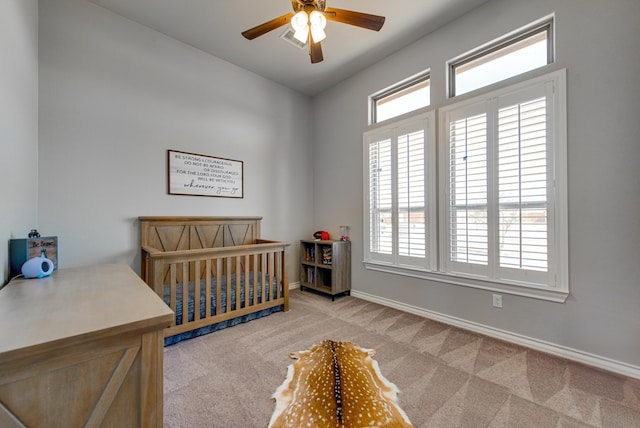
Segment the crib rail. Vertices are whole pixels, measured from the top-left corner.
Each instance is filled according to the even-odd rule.
[[[283,304],[285,312],[288,308],[288,283],[285,256],[286,243],[257,239],[254,244],[228,247],[170,251],[163,251],[147,246],[142,246],[142,278],[160,297],[164,297],[166,285],[170,290],[168,304],[174,312],[182,314],[180,322],[174,322],[170,328],[165,330],[165,337],[170,336]],[[190,321],[188,306],[190,302],[196,307]],[[205,300],[203,315],[199,309],[201,300]],[[212,292],[215,292],[215,308],[211,304]],[[192,286],[204,282],[203,292],[199,286]],[[224,307],[221,297],[224,293],[225,297]],[[176,297],[181,294],[182,300]]]

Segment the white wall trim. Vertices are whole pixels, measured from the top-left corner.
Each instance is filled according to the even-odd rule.
[[[484,278],[474,278],[457,273],[456,274],[423,270],[404,266],[402,267],[394,266],[377,262],[363,261],[363,264],[366,269],[376,271],[423,279],[461,286],[497,292],[560,303],[564,303],[568,297],[569,293],[548,288],[546,289],[538,286],[526,285],[520,284],[514,281],[499,281],[488,280]]]
[[[413,314],[495,338],[503,340],[535,350],[619,374],[633,378],[640,379],[640,367],[563,346],[492,327],[407,304],[384,298],[367,293],[351,289],[351,296],[390,307]]]

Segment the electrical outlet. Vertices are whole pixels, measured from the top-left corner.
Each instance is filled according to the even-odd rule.
[[[502,308],[502,295],[496,294],[494,294],[492,295],[493,299],[493,307],[500,308]]]

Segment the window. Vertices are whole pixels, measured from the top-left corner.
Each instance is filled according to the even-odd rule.
[[[435,204],[430,204],[429,200],[435,200],[435,179],[434,112],[369,131],[364,135],[365,180],[366,209],[365,221],[368,232],[366,236],[366,259],[389,265],[432,269],[432,259],[435,255]]]
[[[364,133],[365,252],[365,268],[555,301],[564,301],[568,293],[568,242],[566,156],[566,70],[560,70],[448,105],[438,110],[438,146],[436,151],[434,111],[417,114],[375,128]]]
[[[450,97],[463,94],[549,64],[554,61],[552,32],[553,24],[552,20],[547,19],[541,23],[519,31],[515,34],[490,44],[449,62],[449,93]]]
[[[429,73],[426,72],[409,79],[370,97],[371,113],[371,124],[378,123],[416,110],[430,105],[430,82]]]
[[[566,165],[566,140],[564,136],[565,76],[563,71],[555,73],[441,109],[441,139],[445,156],[442,160],[441,183],[444,189],[442,228],[444,236],[443,272],[532,287],[544,287],[562,291],[568,291],[566,272],[567,242],[566,217],[566,178],[561,165]]]

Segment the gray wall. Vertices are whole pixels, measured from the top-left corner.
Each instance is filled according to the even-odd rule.
[[[58,235],[60,266],[65,267],[98,263],[126,263],[139,270],[139,230],[136,218],[141,215],[263,215],[262,237],[294,243],[311,229],[312,177],[307,171],[311,161],[310,99],[295,92],[107,11],[83,0],[48,0],[40,2],[40,48],[39,227],[45,233]],[[244,161],[244,199],[167,195],[166,149],[172,149]],[[297,263],[291,263],[290,277],[297,278]],[[295,245],[289,248],[289,257],[298,256]]]
[[[637,86],[640,73],[640,2],[633,0],[598,1],[594,0],[494,0],[407,47],[354,77],[314,98],[315,129],[314,228],[326,228],[343,223],[350,224],[353,243],[353,285],[358,291],[404,305],[409,305],[496,331],[506,331],[514,337],[530,338],[581,354],[640,366],[640,312],[637,307],[640,300],[640,191],[640,91]],[[571,295],[565,304],[507,295],[503,296],[503,309],[491,308],[491,292],[430,281],[367,271],[362,266],[363,255],[362,132],[367,128],[367,96],[426,68],[431,68],[433,107],[445,106],[445,61],[554,12],[556,16],[556,39],[557,61],[550,69],[568,68],[568,145],[570,285]]]
[[[31,228],[37,227],[37,188],[38,166],[37,162],[38,122],[38,0],[1,0],[0,5],[0,74],[0,163],[0,267],[2,273],[1,284],[7,280],[9,275],[9,257],[8,248],[10,239],[26,237]]]

